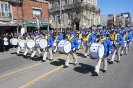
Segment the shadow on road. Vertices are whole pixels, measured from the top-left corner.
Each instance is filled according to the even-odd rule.
[[[58,59],[58,61],[54,61],[49,64],[51,64],[56,66],[60,66],[64,64],[65,62],[66,61],[62,59]]]
[[[76,56],[79,56],[83,58],[84,58],[84,54],[82,53],[77,53],[79,52],[75,53],[78,55]]]
[[[94,67],[93,66],[81,63],[79,63],[80,66],[74,68],[74,71],[81,73],[86,74],[90,72],[93,73],[94,69]]]

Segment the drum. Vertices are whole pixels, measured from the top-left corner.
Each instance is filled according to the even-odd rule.
[[[59,51],[62,53],[69,53],[71,50],[71,43],[69,41],[65,40],[61,40],[58,44],[57,46]]]
[[[123,41],[123,46],[126,47],[127,46],[127,42],[125,41]]]
[[[56,46],[58,44],[55,42],[54,41],[53,46]]]
[[[47,47],[47,40],[39,38],[37,40],[36,38],[35,45],[35,46],[42,49],[46,47]]]
[[[18,44],[21,48],[25,48],[26,44],[26,40],[20,40]]]
[[[10,39],[10,44],[13,45],[17,45],[18,43],[18,39],[14,38]]]
[[[30,39],[31,40],[27,40],[26,43],[26,47],[32,49],[30,48],[34,48],[35,44],[34,40]]]
[[[91,47],[90,48],[90,56],[93,58],[102,58],[104,55],[104,48],[103,44],[96,43],[92,43]]]

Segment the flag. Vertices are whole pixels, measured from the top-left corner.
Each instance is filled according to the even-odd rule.
[[[37,16],[36,18],[37,24],[37,28],[40,29],[40,27],[39,22]]]
[[[60,14],[59,16],[58,14],[57,19],[59,24],[61,24]]]
[[[58,7],[59,7],[59,3],[57,2],[55,2],[55,6]]]

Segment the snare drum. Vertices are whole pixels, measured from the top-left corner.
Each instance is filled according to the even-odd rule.
[[[126,47],[127,46],[127,42],[125,41],[123,41],[123,46]]]
[[[29,49],[34,48],[35,44],[34,40],[30,39],[31,40],[27,40],[26,43],[27,48],[31,48]]]
[[[103,44],[96,43],[92,43],[91,47],[90,48],[90,56],[93,58],[102,58],[104,55],[104,48]]]
[[[62,53],[69,53],[71,50],[71,43],[69,41],[65,40],[61,40],[58,44],[58,50]]]
[[[20,40],[19,43],[18,43],[21,48],[25,48],[26,46],[26,40]]]
[[[36,38],[35,45],[35,46],[42,49],[46,47],[47,47],[47,41],[44,39],[38,38],[37,40]]]
[[[78,39],[78,43],[81,43],[81,39]]]
[[[13,45],[17,45],[18,41],[19,40],[15,38],[11,38],[13,39],[10,39],[10,44]]]

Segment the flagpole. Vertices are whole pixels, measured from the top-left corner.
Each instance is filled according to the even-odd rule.
[[[62,4],[62,0],[60,0],[60,29],[62,33],[62,10],[61,6]]]

